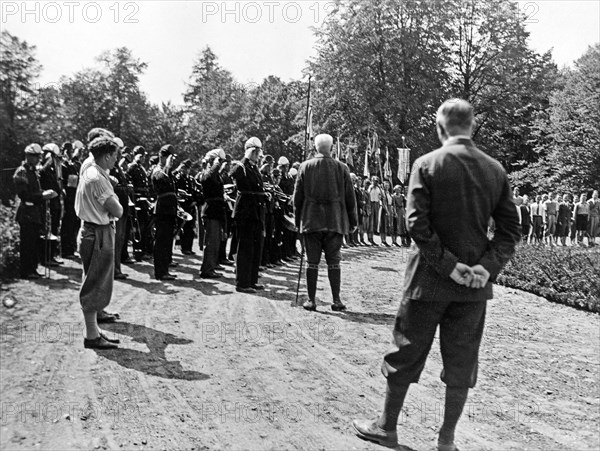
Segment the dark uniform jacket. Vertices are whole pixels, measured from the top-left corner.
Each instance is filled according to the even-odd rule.
[[[404,295],[410,299],[430,301],[482,301],[493,297],[492,284],[503,267],[514,253],[515,247],[520,238],[520,226],[507,175],[500,163],[476,148],[471,139],[452,137],[442,147],[417,159],[411,173],[407,200],[406,221],[409,234],[415,243],[411,249],[405,277]],[[449,276],[458,261],[470,266],[481,264],[490,274],[490,282],[482,289],[474,289],[456,284]],[[494,218],[496,227],[493,239],[489,240],[487,234],[488,220]]]
[[[51,157],[43,166],[39,173],[40,185],[43,190],[51,189],[60,195],[50,200],[50,208],[53,210],[62,208],[60,200],[62,193],[62,177],[60,180],[57,172],[54,157]]]
[[[123,207],[124,209],[128,209],[129,201],[129,190],[128,185],[129,181],[125,173],[121,169],[117,164],[110,171],[110,175],[114,177],[117,181],[117,185],[113,187],[116,195],[117,195],[119,202]]]
[[[21,201],[16,214],[16,220],[20,223],[25,223],[42,224],[42,209],[44,205],[44,200],[42,196],[42,191],[38,174],[35,168],[27,162],[23,162],[21,166],[17,168],[13,176],[13,181],[15,185],[16,192]]]
[[[252,221],[264,223],[266,200],[262,178],[257,165],[253,163],[248,158],[243,158],[239,163],[235,163],[231,176],[235,182],[238,192],[235,206],[233,216],[236,222],[241,222]]]
[[[175,216],[177,213],[177,201],[175,184],[170,176],[166,173],[161,165],[157,165],[153,170],[151,177],[153,188],[157,196],[156,204],[154,214],[171,215]]]
[[[296,225],[301,233],[322,232],[333,232],[341,234],[348,234],[351,228],[356,227],[358,219],[357,215],[355,194],[348,167],[344,163],[318,153],[314,158],[304,162],[300,167],[296,180],[294,195],[294,201]]]
[[[62,185],[64,188],[66,194],[65,199],[65,203],[74,204],[75,200],[76,191],[78,182],[79,173],[81,165],[78,161],[74,160],[70,160],[62,162]],[[74,185],[76,186],[69,186],[69,184]]]
[[[226,218],[227,209],[224,196],[224,184],[220,172],[220,164],[214,164],[205,169],[199,177],[202,188],[202,192],[204,197],[204,203],[201,209],[201,217],[209,219],[214,219],[225,222]]]
[[[137,196],[144,197],[149,195],[148,175],[143,167],[138,163],[133,162],[129,167],[127,171],[127,175],[134,187],[134,191]]]

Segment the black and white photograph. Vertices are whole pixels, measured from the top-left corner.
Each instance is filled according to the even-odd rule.
[[[0,8],[0,451],[93,450],[211,450],[592,451],[600,449],[600,0],[304,0],[300,1],[108,0],[87,1],[3,0]]]

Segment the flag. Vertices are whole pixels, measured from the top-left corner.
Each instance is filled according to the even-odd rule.
[[[363,175],[368,179],[370,179],[369,162],[369,158],[368,160],[369,154],[368,148],[365,152],[365,158]]]
[[[383,172],[384,170],[384,179],[386,179],[390,181],[391,184],[392,176],[392,171],[390,163],[389,153],[389,149],[386,148],[386,161],[384,165]]]
[[[337,143],[336,148],[333,152],[333,154],[332,156],[334,160],[339,160],[340,152],[340,148],[339,135],[337,138]]]
[[[407,180],[407,176],[410,171],[410,148],[398,148],[398,177],[402,184],[405,184]]]
[[[350,167],[354,167],[353,154],[353,147],[354,149],[355,145],[349,145],[347,149],[346,158],[346,164]]]
[[[313,115],[312,110],[312,106],[309,106],[308,111],[307,118],[306,133],[309,141],[313,138],[313,132],[312,121]]]

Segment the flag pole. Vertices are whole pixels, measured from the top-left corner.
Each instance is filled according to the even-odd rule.
[[[305,161],[307,156],[308,150],[308,142],[310,138],[309,135],[310,131],[309,128],[309,120],[311,93],[311,81],[312,75],[309,74],[308,86],[308,90],[306,110],[306,116],[305,137],[304,150],[303,161]]]

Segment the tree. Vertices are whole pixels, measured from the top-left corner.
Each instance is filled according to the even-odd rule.
[[[600,42],[588,48],[585,54],[577,60],[573,69],[565,69],[562,74],[564,86],[551,95],[548,115],[538,119],[535,124],[535,132],[538,139],[535,150],[541,156],[538,163],[515,174],[514,178],[530,185],[533,189],[562,190],[573,193],[598,189],[600,177],[600,112],[598,108],[600,104]]]

